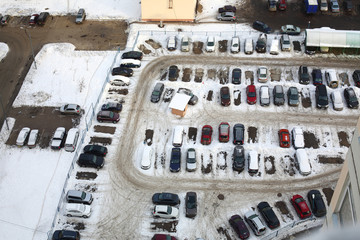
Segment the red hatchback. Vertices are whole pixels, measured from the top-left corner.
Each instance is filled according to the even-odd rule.
[[[252,85],[247,86],[246,91],[247,96],[247,100],[248,104],[255,104],[257,100],[256,93],[256,89],[255,85],[252,84]]]
[[[221,122],[223,123],[220,123],[219,128],[219,142],[228,142],[229,140],[230,127],[229,123],[225,122]]]
[[[38,14],[34,14],[32,15],[31,16],[29,21],[29,25],[35,25],[37,22],[37,20],[39,16]]]
[[[286,10],[287,6],[286,4],[286,0],[280,0],[279,3],[279,7],[278,5],[279,10]]]
[[[205,125],[204,127],[203,125],[201,139],[201,144],[206,145],[207,145],[211,144],[212,136],[213,129],[212,128],[210,125]]]
[[[290,134],[288,130],[286,129],[280,129],[278,133],[279,137],[280,147],[285,148],[289,148],[290,146]]]
[[[303,219],[307,218],[311,216],[311,212],[306,202],[303,198],[302,196],[297,194],[292,197],[291,200],[290,200],[296,211],[298,215],[301,219]]]

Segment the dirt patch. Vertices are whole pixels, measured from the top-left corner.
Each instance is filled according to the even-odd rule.
[[[274,156],[266,156],[264,157],[265,163],[265,172],[270,175],[275,173],[276,169],[275,168],[274,160],[275,160]]]
[[[213,91],[211,90],[209,90],[208,94],[206,99],[209,101],[212,101],[213,93]]]
[[[228,234],[228,230],[221,227],[219,227],[218,229],[217,227],[217,231],[220,235],[221,234],[225,235],[226,239],[227,240],[232,240],[232,237],[231,239],[229,232]]]
[[[342,131],[341,131],[337,133],[339,140],[340,147],[350,147],[350,144],[348,140],[348,134],[346,132]]]
[[[203,76],[204,74],[204,70],[201,68],[199,68],[195,70],[195,77],[194,81],[197,82],[202,82]]]
[[[270,72],[271,82],[274,81],[280,81],[281,79],[281,69],[277,68],[273,69],[270,69]]]
[[[174,93],[175,90],[171,88],[166,88],[165,91],[163,98],[163,101],[166,102],[170,102]]]
[[[311,107],[311,101],[310,96],[305,96],[305,93],[304,95],[302,91],[300,92],[301,96],[302,105],[304,108],[308,108]]]
[[[295,162],[294,158],[288,155],[286,155],[280,159],[280,163],[283,169],[284,169],[284,173],[288,174],[290,176],[294,176],[295,172]]]
[[[225,198],[223,194],[220,194],[216,197],[220,200],[224,200]]]
[[[111,138],[99,137],[91,137],[90,140],[89,144],[100,144],[105,145],[103,146],[110,145],[112,143],[112,139]]]
[[[319,155],[318,158],[320,163],[325,164],[341,164],[344,162],[344,158],[343,160],[340,156],[333,157],[323,156]]]
[[[250,126],[249,128],[248,126],[248,143],[256,143],[258,142],[257,135],[257,128],[255,127]]]
[[[105,126],[95,125],[94,127],[94,131],[96,132],[100,132],[105,133],[114,134],[116,129],[116,127],[111,127]]]
[[[146,129],[145,136],[144,144],[145,143],[147,143],[148,146],[151,146],[152,144],[153,135],[154,131],[151,129]]]
[[[323,188],[322,190],[326,198],[326,200],[329,207],[334,191],[334,190],[330,188]]]
[[[195,141],[193,142],[196,143],[197,132],[197,128],[191,127],[189,127],[188,132],[188,136],[189,140]]]
[[[293,45],[295,53],[296,52],[301,52],[301,45],[299,41],[293,41]]]
[[[127,95],[128,93],[128,89],[109,89],[108,92],[111,93],[115,93],[123,95]]]
[[[220,40],[219,43],[219,52],[227,52],[227,46],[228,40]]]
[[[84,230],[85,228],[85,224],[81,222],[73,222],[71,223],[66,223],[72,225],[73,225],[74,230],[81,231],[79,230]]]
[[[178,221],[171,221],[169,222],[152,222],[151,225],[151,229],[154,230],[158,230],[170,232],[176,232],[176,227],[178,223]]]
[[[76,175],[76,179],[87,180],[91,180],[96,179],[97,175],[97,173],[89,172],[77,172]]]
[[[166,80],[167,75],[168,73],[167,69],[160,69],[160,74],[161,78],[160,76],[160,81],[162,81]]]
[[[306,131],[304,131],[304,136],[305,148],[311,148],[318,149],[319,147],[319,140],[316,138],[314,133]]]
[[[192,71],[192,69],[190,68],[185,68],[183,71],[182,81],[185,82],[189,82],[191,77]]]
[[[196,54],[201,54],[203,53],[203,49],[202,51],[204,43],[199,41],[195,41],[197,42],[193,42],[193,53]]]
[[[228,83],[229,81],[229,67],[227,67],[222,69],[218,72],[218,76],[220,84],[224,84],[223,85]]]
[[[161,48],[162,47],[161,44],[153,40],[154,39],[151,39],[144,41],[152,47],[152,48],[157,49]]]
[[[218,163],[217,161],[217,169],[224,170],[227,168],[227,160],[226,162],[227,156],[227,152],[223,151],[222,151],[217,154]]]
[[[288,81],[293,81],[294,80],[292,71],[290,69],[286,69],[288,70],[285,70],[285,80]]]
[[[209,174],[212,170],[212,166],[213,158],[211,153],[210,155],[210,162],[205,166],[204,167],[203,160],[203,156],[201,153],[201,161],[202,163],[201,170],[203,174]]]
[[[245,79],[250,80],[251,84],[255,83],[254,82],[254,72],[252,71],[245,71]]]
[[[197,5],[196,9],[197,13],[202,13],[203,9],[203,8],[202,4],[198,1],[197,0]]]
[[[214,69],[208,69],[207,74],[207,78],[213,80],[214,80],[216,76],[216,70]]]
[[[144,44],[140,44],[139,49],[139,50],[145,54],[146,55],[150,54],[152,51],[147,48],[146,47]]]
[[[281,213],[281,214],[285,215],[289,218],[293,220],[294,218],[292,214],[290,212],[287,206],[284,201],[278,201],[275,203],[275,207],[278,208]]]
[[[240,90],[234,90],[233,95],[234,93],[234,102],[235,106],[237,106],[241,104],[241,94]]]
[[[343,72],[344,73],[340,73],[339,76],[340,80],[339,85],[345,86],[344,85],[350,86],[349,78],[347,73]]]

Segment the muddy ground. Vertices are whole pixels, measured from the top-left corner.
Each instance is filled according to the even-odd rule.
[[[197,129],[198,128],[190,127],[189,126],[188,132],[188,136],[189,140],[195,141],[193,142],[196,143]]]
[[[293,220],[294,218],[294,217],[290,212],[288,208],[286,203],[283,201],[278,201],[275,203],[275,207],[278,208],[282,215],[284,215]],[[282,217],[284,216],[280,216],[284,219],[281,219],[286,222],[284,218]]]
[[[275,173],[276,171],[274,161],[275,160],[274,156],[264,156],[265,168],[265,170],[266,174],[270,174],[271,175]]]
[[[100,132],[105,133],[114,134],[116,129],[116,127],[112,127],[97,125],[94,126],[94,131],[96,132]]]
[[[154,132],[152,129],[146,129],[145,136],[144,144],[145,143],[147,143],[148,146],[151,146],[152,145],[152,141]]]
[[[208,90],[210,91],[208,92],[206,100],[208,101],[212,101],[213,95],[213,91],[212,90]]]
[[[201,68],[197,68],[195,71],[195,77],[194,81],[197,82],[202,82],[202,81],[204,74],[204,70]]]
[[[111,138],[101,137],[91,137],[90,140],[89,144],[98,144],[106,146],[107,145],[111,145],[112,141],[112,139]]]
[[[343,157],[337,156],[333,157],[327,156],[323,156],[319,155],[318,158],[320,163],[325,164],[342,164],[344,161],[345,160],[341,158]]]
[[[341,131],[337,133],[339,140],[340,147],[344,147],[342,146],[349,147],[350,145],[350,144],[348,140],[349,138],[347,133],[343,131]]]
[[[228,40],[220,40],[219,42],[218,40],[219,46],[219,52],[227,52],[227,50]]]
[[[317,139],[314,133],[306,131],[303,132],[304,136],[305,148],[311,148],[318,149],[319,147],[319,139]]]
[[[326,200],[328,204],[329,207],[334,191],[334,190],[330,188],[323,188],[322,190],[326,198]]]
[[[234,90],[233,94],[234,98],[234,105],[237,106],[241,104],[241,94],[240,90]]]
[[[198,41],[194,42],[193,43],[193,53],[196,54],[201,54],[203,53],[203,49],[202,51],[204,44],[205,43]]]
[[[190,82],[191,78],[192,70],[191,68],[184,68],[183,71],[182,81],[185,82]]]
[[[257,128],[255,127],[250,126],[249,128],[248,126],[248,143],[256,143],[258,142],[257,133]]]

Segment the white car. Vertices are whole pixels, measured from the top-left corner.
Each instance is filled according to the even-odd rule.
[[[68,216],[69,217],[79,217],[88,218],[91,214],[91,207],[92,206],[83,204],[77,203],[67,203],[65,207],[65,211],[64,215]]]
[[[35,147],[37,142],[38,136],[39,129],[38,131],[38,129],[35,129],[31,130],[28,141],[27,145],[30,149],[31,148]]]
[[[181,41],[181,51],[184,52],[189,52],[190,48],[190,41],[189,37],[185,36],[184,36]]]
[[[196,150],[193,148],[189,148],[187,152],[186,165],[186,167],[187,171],[191,172],[196,170]]]
[[[153,216],[156,218],[176,219],[177,218],[179,214],[179,210],[178,208],[166,205],[155,205],[153,213]]]
[[[263,106],[269,106],[270,104],[270,98],[269,87],[267,86],[261,86],[259,91],[260,101],[260,105]]]
[[[27,138],[29,134],[30,130],[31,129],[27,127],[23,127],[25,128],[22,128],[18,135],[16,142],[17,147],[18,146],[22,146],[24,145]]]
[[[231,53],[236,53],[240,52],[240,41],[239,37],[233,37],[231,43],[231,47],[230,49]]]
[[[176,49],[176,37],[174,36],[170,36],[168,40],[167,49],[171,51],[177,50]]]
[[[58,150],[62,147],[63,139],[64,141],[65,132],[65,128],[63,127],[58,127],[55,132],[50,144],[52,149],[54,149]]]
[[[147,146],[147,144],[144,148],[142,157],[141,162],[141,168],[145,170],[149,169],[151,166],[152,150],[151,146]]]
[[[254,46],[253,41],[251,38],[248,38],[245,40],[244,49],[245,54],[252,54],[254,50]]]
[[[299,169],[300,174],[305,175],[305,176],[310,174],[311,172],[311,166],[309,160],[309,158],[307,154],[305,149],[297,149],[295,154],[295,158],[297,162]]]
[[[268,71],[267,67],[263,66],[260,66],[258,69],[258,82],[262,83],[266,83],[268,79]]]
[[[207,39],[206,49],[204,49],[208,52],[214,52],[215,50],[215,38],[211,36],[210,35]]]
[[[334,110],[339,111],[343,110],[343,102],[341,94],[339,91],[333,91],[330,96],[331,100],[332,101]]]
[[[304,148],[305,144],[304,143],[304,139],[303,130],[299,127],[294,127],[292,130],[292,139],[294,148],[296,149],[300,148]]]
[[[128,86],[130,83],[130,78],[123,76],[116,76],[116,78],[112,78],[114,79],[110,80],[110,84],[116,86]]]

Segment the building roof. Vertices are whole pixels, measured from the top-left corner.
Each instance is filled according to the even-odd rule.
[[[360,48],[360,31],[342,30],[337,30],[326,27],[321,28],[313,29],[305,29],[306,35],[306,47],[327,47],[350,48]]]
[[[181,110],[179,111],[184,111],[191,97],[187,95],[179,93],[176,93],[169,105],[169,108],[174,109]]]

